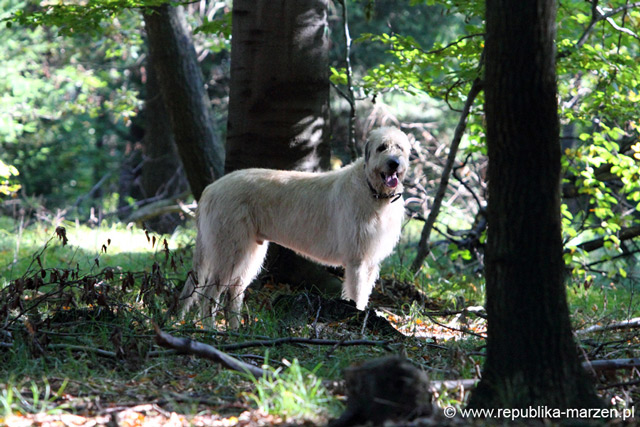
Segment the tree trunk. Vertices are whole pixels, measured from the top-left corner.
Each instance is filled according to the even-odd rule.
[[[264,167],[313,171],[327,168],[329,164],[328,126],[329,122],[329,88],[328,69],[327,0],[300,0],[296,1],[272,0],[234,0],[233,12],[231,78],[227,140],[227,156],[225,166],[227,172],[250,167]]]
[[[209,101],[207,97],[201,72],[181,7],[172,7],[166,4],[158,7],[145,9],[144,17],[150,53],[153,57],[160,87],[167,107],[177,148],[185,170],[193,194],[197,201],[206,186],[222,175],[224,163],[224,147],[213,129]]]
[[[160,88],[155,69],[154,58],[152,54],[148,55],[145,87],[146,91],[144,114],[145,124],[145,134],[142,142],[143,148],[143,161],[141,175],[143,199],[156,198],[168,198],[187,191],[187,184],[177,152],[170,120]],[[180,214],[167,214],[152,219],[146,222],[147,227],[155,232],[170,233],[180,222]]]
[[[447,189],[450,176],[453,169],[458,149],[466,128],[467,120],[473,104],[482,87],[480,79],[475,79],[469,91],[464,107],[462,111],[450,145],[449,152],[435,196],[433,203],[422,230],[415,257],[411,267],[411,271],[416,272],[421,268],[426,258],[430,252],[430,235],[440,211]]]
[[[487,356],[482,379],[470,400],[470,407],[503,408],[524,408],[542,404],[557,409],[595,407],[601,404],[580,365],[572,336],[564,283],[564,265],[562,253],[560,202],[560,152],[554,59],[555,5],[554,0],[537,0],[523,3],[517,0],[486,0],[486,63],[485,102],[489,164],[488,235],[486,254],[486,308],[488,316]]]
[[[327,12],[328,0],[300,0],[296,1],[272,0],[234,0],[231,57],[231,78],[227,137],[226,172],[253,167],[315,171],[326,169],[329,165],[330,151],[328,142],[329,116],[329,94]],[[340,281],[309,261],[272,244],[267,261],[267,268],[276,280],[296,285],[303,283],[331,291],[340,289]]]

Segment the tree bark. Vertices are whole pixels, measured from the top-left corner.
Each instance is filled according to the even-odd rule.
[[[329,121],[329,95],[327,15],[327,0],[300,0],[296,1],[272,0],[240,0],[234,2],[231,59],[231,78],[227,140],[226,172],[252,167],[263,167],[312,171],[326,169],[329,165],[328,127]]]
[[[225,172],[254,167],[290,170],[316,171],[328,168],[330,156],[328,140],[329,118],[328,27],[327,14],[328,0],[239,0],[234,1],[231,58],[231,76]],[[340,290],[340,281],[315,264],[285,249],[272,244],[266,262],[269,272],[276,280],[296,285],[302,284],[333,292]]]
[[[178,156],[170,120],[160,88],[155,69],[154,58],[150,53],[147,60],[146,82],[145,86],[146,92],[144,113],[145,125],[145,134],[142,142],[143,148],[143,161],[141,175],[143,194],[144,199],[155,197],[169,198],[188,190],[180,160]],[[165,233],[171,232],[180,221],[178,214],[166,214],[149,219],[146,223],[147,227],[154,231]]]
[[[488,318],[487,356],[482,379],[470,400],[470,407],[503,408],[525,408],[531,405],[544,405],[558,409],[602,406],[581,367],[572,337],[563,274],[560,204],[560,150],[556,92],[554,49],[555,21],[555,4],[553,0],[536,0],[524,3],[517,0],[486,0],[486,57],[485,104],[489,163],[488,232],[486,255],[486,307]]]
[[[206,186],[222,175],[224,164],[224,146],[213,130],[209,100],[206,94],[202,75],[183,13],[181,7],[173,7],[166,5],[145,9],[144,17],[150,53],[153,57],[160,87],[168,111],[177,148],[185,170],[193,194],[197,201]]]

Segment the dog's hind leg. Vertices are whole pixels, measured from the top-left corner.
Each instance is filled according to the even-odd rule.
[[[222,282],[216,278],[215,279],[207,278],[204,290],[204,294],[202,298],[201,315],[203,324],[214,328],[216,315],[221,308],[221,296],[225,288]]]
[[[236,329],[240,326],[241,312],[244,296],[244,292],[258,273],[261,267],[267,251],[268,243],[260,243],[252,242],[245,248],[247,250],[242,258],[234,269],[234,279],[228,291],[227,314],[230,329]]]

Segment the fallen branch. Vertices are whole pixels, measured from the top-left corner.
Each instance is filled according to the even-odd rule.
[[[299,337],[286,337],[269,340],[262,340],[245,342],[233,344],[220,345],[219,348],[226,350],[233,350],[242,349],[250,347],[272,347],[287,344],[304,344],[326,346],[356,346],[360,345],[371,346],[385,346],[389,344],[389,341],[357,340],[344,341],[338,340],[318,339]]]
[[[638,317],[615,323],[604,325],[594,325],[587,328],[576,331],[577,334],[581,334],[595,332],[615,330],[626,329],[630,329],[640,327],[640,317]]]
[[[460,310],[452,310],[432,311],[428,311],[421,314],[428,317],[435,316],[439,317],[446,316],[451,316],[463,314],[473,314],[484,319],[488,318],[487,317],[486,312],[483,306],[470,306]]]
[[[184,213],[189,216],[193,217],[196,206],[196,202],[189,204],[185,204],[179,199],[168,199],[166,200],[161,200],[147,205],[135,211],[125,219],[124,223],[140,223],[159,216],[167,214]]]
[[[147,205],[160,201],[167,200],[167,196],[166,191],[162,193],[148,198],[137,200],[131,204],[125,205],[120,207],[115,210],[108,212],[104,213],[104,217],[116,216],[120,217],[121,216],[130,215],[134,210]],[[173,196],[172,199],[181,198],[185,198],[189,196],[189,192],[184,192],[177,196]]]
[[[164,347],[174,349],[181,353],[191,354],[205,358],[218,363],[229,369],[244,373],[248,373],[257,379],[265,376],[272,377],[273,373],[243,362],[209,345],[186,338],[175,337],[163,331],[154,323],[157,344]]]
[[[583,367],[587,369],[590,363],[592,369],[596,371],[622,369],[627,369],[640,366],[640,358],[633,359],[594,360],[583,363]],[[479,381],[479,378],[473,379],[447,380],[430,380],[429,391],[433,393],[459,389],[461,387],[466,390],[470,390],[474,389]],[[599,390],[609,388],[631,386],[640,384],[640,379],[635,381],[615,383],[598,387]]]
[[[455,390],[461,387],[466,390],[474,389],[479,381],[478,377],[473,379],[449,380],[431,380],[429,389],[432,393],[435,392],[440,392],[448,390]]]
[[[193,333],[224,337],[245,337],[247,334],[242,334],[238,332],[230,331],[220,331],[213,329],[189,328],[180,328],[174,332],[186,333],[184,334]],[[264,340],[268,340],[272,338],[264,335],[252,335],[252,337],[257,339]]]
[[[627,358],[629,359],[594,360],[586,361],[582,363],[583,367],[587,370],[601,371],[606,370],[612,370],[629,369],[637,367],[640,367],[640,358]]]
[[[98,348],[81,345],[65,344],[50,344],[46,347],[49,349],[53,349],[56,348],[69,350],[70,351],[81,351],[87,353],[94,353],[100,356],[110,358],[116,359],[118,357],[116,352],[105,350]]]

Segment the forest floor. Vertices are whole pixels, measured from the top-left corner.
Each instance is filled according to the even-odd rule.
[[[368,313],[359,312],[331,298],[293,289],[267,279],[248,290],[242,328],[228,332],[221,317],[215,328],[205,329],[197,319],[180,320],[174,313],[177,289],[187,273],[191,249],[190,236],[154,236],[139,230],[103,230],[98,234],[83,228],[61,232],[49,226],[22,237],[0,238],[0,267],[6,266],[0,288],[0,426],[81,426],[204,425],[211,426],[322,425],[340,416],[346,406],[344,369],[389,354],[404,356],[429,376],[435,415],[413,421],[414,425],[468,425],[470,420],[443,417],[444,408],[463,409],[483,364],[486,322],[478,301],[482,294],[482,282],[459,274],[433,279],[433,286],[417,286],[399,269],[387,267],[372,296]],[[614,365],[591,370],[602,398],[617,408],[637,411],[640,395],[638,363],[640,344],[640,326],[632,322],[622,323],[638,315],[634,286],[579,284],[568,287],[576,338],[583,359],[629,363],[624,370]],[[157,345],[154,323],[167,333],[207,344],[243,362],[277,374],[257,379],[195,355],[181,353]],[[81,247],[93,241],[94,250]],[[135,249],[147,245],[147,252]]]

